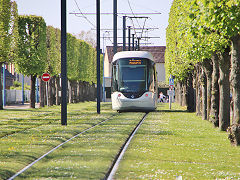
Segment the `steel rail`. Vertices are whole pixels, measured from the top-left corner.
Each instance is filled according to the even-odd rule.
[[[140,126],[141,126],[145,119],[148,114],[149,113],[146,113],[141,120],[134,129],[129,136],[121,148],[119,152],[115,158],[113,162],[111,168],[110,166],[109,170],[105,176],[104,180],[113,180],[113,178],[118,168],[119,164],[131,141],[134,136],[138,130]]]
[[[31,167],[45,157],[54,151],[68,142],[79,136],[84,133],[94,128],[95,127],[100,125],[105,122],[109,120],[113,117],[116,115],[114,115],[110,117],[109,118],[98,123],[89,128],[88,128],[81,132],[69,139],[60,144],[46,153],[28,165],[22,169],[12,176],[13,177],[8,178],[8,180],[12,180],[14,179],[21,174]]]

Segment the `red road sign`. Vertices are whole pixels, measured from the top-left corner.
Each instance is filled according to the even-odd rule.
[[[46,82],[50,80],[50,75],[47,73],[43,73],[42,77],[41,78],[42,80]]]

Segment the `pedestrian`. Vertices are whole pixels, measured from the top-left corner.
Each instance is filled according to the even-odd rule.
[[[160,91],[159,98],[159,102],[164,102],[164,98],[165,98],[164,94],[161,92]]]

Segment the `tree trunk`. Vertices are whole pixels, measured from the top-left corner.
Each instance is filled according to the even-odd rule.
[[[53,89],[54,83],[53,82],[53,78],[51,78],[48,82],[48,106],[53,106]]]
[[[69,80],[68,83],[69,87],[68,85],[69,94],[68,92],[69,96],[69,103],[73,103],[73,85],[72,81]]]
[[[45,97],[44,99],[45,93],[45,82],[40,79],[39,92],[40,90],[40,107],[44,107],[45,105]]]
[[[77,85],[76,81],[72,81],[72,93],[73,99],[73,103],[76,103],[77,101]]]
[[[96,97],[97,98],[96,94],[96,90],[95,85],[96,84],[92,83],[92,101],[95,101]],[[101,97],[101,99],[102,99],[102,98]]]
[[[227,129],[230,125],[230,84],[229,80],[230,66],[230,47],[228,48],[226,48],[224,52],[220,54],[219,61],[219,69],[220,73],[219,84],[219,95],[220,99],[219,112],[219,126],[220,130],[224,131],[228,130]]]
[[[60,90],[61,92],[60,83],[60,78],[58,77],[56,77],[55,85],[56,87],[56,105],[60,105],[61,104],[61,100],[59,94]]]
[[[203,61],[203,65],[207,80],[207,120],[211,119],[209,118],[211,109],[211,95],[212,91],[211,93],[212,87],[212,73],[213,69],[211,59],[206,59]]]
[[[36,87],[35,89],[36,79],[37,76],[35,75],[31,75],[31,86],[30,101],[30,106],[31,108],[35,108],[35,101],[36,101],[35,97],[35,93]]]
[[[186,82],[185,82],[183,83],[182,84],[182,106],[187,106],[187,93],[186,86]]]
[[[83,83],[83,99],[82,97],[83,102],[87,100],[87,95],[86,90],[87,92],[86,88],[87,90],[86,85],[87,87],[85,80]]]
[[[56,85],[56,76],[53,76],[52,79],[53,80],[52,84],[53,82],[52,87],[52,95],[53,101],[53,105],[56,105],[56,88],[55,83]]]
[[[175,102],[178,103],[179,103],[179,82],[177,82],[175,86]]]
[[[88,81],[86,84],[86,93],[87,101],[90,101],[90,86]]]
[[[2,92],[3,87],[2,82],[2,67],[3,63],[1,61],[0,64],[0,69],[1,67],[0,72],[0,110],[3,110],[3,105]]]
[[[182,84],[180,81],[178,84],[178,88],[179,94],[178,92],[179,95],[178,100],[180,105],[182,105]]]
[[[200,79],[201,75],[200,70],[201,69],[199,65],[197,65],[196,68],[196,115],[199,116],[201,115],[201,77]]]
[[[231,64],[232,66],[231,79],[233,90],[233,96],[232,94],[233,100],[233,123],[235,123],[240,124],[240,35],[238,34],[232,38],[232,51]]]
[[[80,98],[79,100],[80,96],[79,98],[80,90],[79,81],[76,82],[76,87],[77,91],[76,94],[77,92],[76,102],[79,103],[80,102]]]
[[[79,84],[79,101],[82,102],[83,100],[82,101],[83,97],[83,82],[80,81]]]
[[[202,70],[202,118],[203,120],[207,120],[207,80],[206,75],[203,69]]]
[[[186,92],[187,96],[186,94],[187,106],[187,110],[190,112],[194,112],[195,110],[194,103],[195,105],[194,100],[194,93],[193,84],[193,80],[192,73],[189,73],[188,76],[187,83],[187,87],[186,91],[188,92]]]
[[[218,82],[219,78],[219,61],[218,57],[216,53],[214,53],[214,55],[212,57],[213,68],[212,79],[212,91],[211,104],[210,121],[213,122],[214,126],[217,127],[219,126],[219,86]]]

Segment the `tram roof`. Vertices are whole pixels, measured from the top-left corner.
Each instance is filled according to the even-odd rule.
[[[124,58],[146,58],[150,60],[154,61],[154,59],[151,53],[146,51],[123,51],[116,53],[113,58],[113,59],[112,63],[113,62],[119,59]]]
[[[155,63],[165,63],[165,52],[166,46],[141,46],[140,50],[143,51],[147,51],[151,53],[153,55]],[[106,49],[107,58],[109,63],[111,63],[113,60],[114,53],[113,52],[113,46],[107,46]],[[117,51],[117,52],[121,52],[123,48],[121,47],[123,46],[118,46]],[[128,47],[125,48],[128,49]]]

